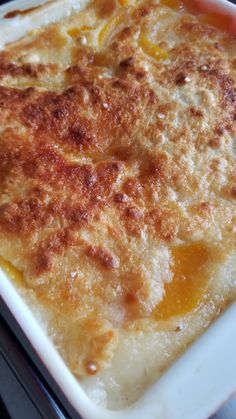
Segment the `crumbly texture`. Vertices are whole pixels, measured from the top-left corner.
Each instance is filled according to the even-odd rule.
[[[170,354],[162,365],[163,369],[236,295],[235,284],[230,276],[224,275],[224,283],[213,302],[210,292],[219,271],[235,253],[236,209],[235,123],[236,119],[236,41],[234,37],[204,23],[202,17],[192,15],[177,1],[129,1],[102,0],[94,2],[84,11],[49,27],[38,30],[0,51],[0,255],[24,273],[23,288],[33,293],[36,300],[50,315],[48,330],[72,371],[80,378],[97,374],[111,368],[123,338],[137,332],[143,336],[153,334],[157,340],[159,330],[172,330],[172,342],[181,322],[192,312],[205,319],[196,329],[186,320],[185,334]],[[185,280],[182,290],[186,297],[181,307],[173,302],[181,287],[171,289],[171,284],[181,279]],[[191,279],[191,295],[186,294],[187,278]],[[207,304],[212,308],[204,315]],[[152,374],[157,378],[160,369]]]

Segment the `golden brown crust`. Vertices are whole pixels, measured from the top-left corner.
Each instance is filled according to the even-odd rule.
[[[71,323],[72,350],[64,355],[78,375],[93,374],[109,364],[118,342],[119,329],[141,318],[148,318],[154,329],[156,323],[150,315],[163,298],[165,285],[172,279],[172,248],[180,244],[204,240],[217,246],[234,241],[236,182],[235,168],[236,74],[234,53],[235,39],[200,21],[185,11],[176,11],[152,1],[138,2],[136,7],[122,7],[119,2],[106,0],[92,5],[84,13],[39,31],[0,53],[0,179],[0,254],[16,263],[25,274],[25,286],[34,290],[39,301],[53,313],[55,328],[62,336],[62,348],[67,347],[67,324]],[[78,340],[84,334],[83,346],[78,349]],[[103,30],[108,20],[111,29]],[[142,45],[140,32],[146,37]],[[93,29],[97,23],[99,35]]]
[[[86,255],[98,261],[104,268],[109,269],[115,269],[119,268],[119,259],[113,254],[107,250],[101,247],[89,246],[86,250]]]

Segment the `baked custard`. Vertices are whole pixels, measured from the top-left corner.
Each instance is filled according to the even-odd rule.
[[[204,13],[192,2],[173,0],[101,0],[89,2],[83,10],[58,22],[30,32],[23,39],[5,46],[0,53],[0,265],[12,279],[19,292],[31,307],[36,316],[40,314],[42,323],[70,369],[78,378],[91,398],[99,404],[116,409],[135,401],[236,297],[236,123],[236,37],[226,31],[230,17]],[[16,12],[7,18],[16,18]]]

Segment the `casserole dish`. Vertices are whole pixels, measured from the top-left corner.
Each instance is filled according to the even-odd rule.
[[[126,409],[119,411],[110,411],[97,406],[91,402],[67,367],[50,341],[12,285],[5,274],[1,271],[1,280],[0,284],[1,294],[7,305],[35,349],[40,358],[45,365],[56,382],[74,408],[86,419],[112,419],[141,418],[145,416],[151,419],[205,419],[215,412],[219,407],[236,393],[235,382],[236,362],[235,358],[236,342],[235,336],[236,328],[235,322],[236,310],[236,304],[232,305],[209,329],[206,333],[195,342],[188,350],[138,402]]]
[[[150,396],[152,392],[148,392],[146,396],[141,401],[136,403],[133,407],[128,408],[123,412],[115,412],[113,413],[97,408],[93,411],[92,405],[88,403],[86,407],[86,414],[83,410],[82,403],[80,409],[82,414],[89,417],[90,413],[94,418],[96,414],[99,415],[99,411],[102,417],[111,417],[112,414],[115,417],[119,417],[119,415],[124,414],[128,417],[136,416],[139,415],[143,415],[145,411],[149,417],[155,417],[157,416],[164,417],[164,415],[169,415],[166,417],[175,417],[179,414],[182,415],[179,417],[184,417],[184,413],[176,406],[174,406],[174,398],[171,403],[167,400],[167,396],[164,396],[159,387],[158,394],[161,397],[155,405],[156,406],[152,405]],[[166,384],[169,390],[171,387],[171,379],[169,374],[171,373],[172,369],[170,369],[169,373],[166,375],[159,381],[158,386],[164,389],[165,387],[164,383],[166,378]],[[114,268],[118,267],[118,261],[108,257],[108,267],[112,266]],[[5,33],[8,37],[10,32],[12,33],[12,27],[10,31],[9,31],[7,26],[4,27],[2,40]],[[145,399],[149,407],[150,411],[143,410],[145,405]],[[183,377],[184,373],[184,368],[181,364],[181,374],[182,375],[178,374],[179,377]],[[27,31],[31,29],[29,20],[28,18]],[[11,24],[17,25],[18,20],[16,18]],[[65,383],[65,375],[64,373],[60,375],[63,377],[63,383]],[[192,413],[188,411],[186,417],[191,417]],[[5,290],[7,286],[7,281],[3,281]],[[196,413],[197,409],[193,409],[194,413],[199,415],[200,418],[200,412]],[[173,385],[176,393],[177,381]],[[25,313],[23,307],[21,307],[21,314]],[[3,296],[6,301],[6,295],[3,289]],[[47,355],[49,359],[49,346],[47,344],[48,350]],[[33,321],[30,321],[30,327],[34,326],[33,325]],[[70,399],[72,394],[72,390],[70,387]],[[93,252],[92,254],[90,250],[89,256],[93,256]],[[112,168],[116,170],[117,165]],[[8,43],[11,38],[7,38]],[[106,108],[109,106],[105,102]],[[33,341],[33,337],[31,335],[31,341]],[[41,335],[41,341],[43,341],[43,337]],[[25,25],[20,26],[24,29]],[[188,78],[187,82],[192,81]],[[20,319],[20,316],[17,316],[18,320]],[[55,364],[56,357],[55,355],[54,360]],[[178,363],[176,363],[175,366],[177,368]],[[174,411],[171,414],[171,408]],[[8,305],[11,304],[7,300]],[[231,372],[232,370],[232,362],[231,364]],[[59,371],[59,367],[55,370]],[[54,368],[51,365],[50,369]],[[27,18],[25,18],[25,19],[27,23]],[[201,360],[203,357],[201,354]],[[193,365],[193,362],[191,362],[191,365]],[[81,397],[82,392],[79,396]],[[37,20],[38,24],[40,22]],[[214,383],[217,381],[215,379]],[[214,394],[217,392],[215,390]],[[137,414],[136,412],[135,408],[137,410]],[[177,414],[176,412],[181,412]],[[207,413],[205,411],[204,415]],[[197,397],[194,399],[197,400]],[[95,254],[95,256],[99,254]],[[189,360],[188,363],[190,364]],[[186,409],[186,402],[185,407]],[[213,337],[210,338],[213,339]]]

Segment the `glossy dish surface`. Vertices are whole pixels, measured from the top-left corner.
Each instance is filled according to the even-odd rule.
[[[96,4],[52,26],[35,31],[16,44],[9,45],[0,53],[1,95],[3,112],[1,116],[1,166],[2,184],[0,226],[2,267],[13,278],[18,291],[47,326],[47,332],[75,375],[79,377],[91,398],[109,408],[119,408],[136,400],[235,297],[235,186],[234,111],[235,91],[234,36],[223,31],[229,24],[229,17],[200,12],[195,16],[177,1],[119,3],[110,1]],[[11,15],[6,18],[16,19],[20,16]]]

